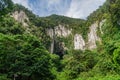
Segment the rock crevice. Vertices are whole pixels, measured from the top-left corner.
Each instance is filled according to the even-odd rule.
[[[50,49],[49,49],[52,54],[54,52],[54,48],[56,37],[66,37],[70,35],[72,31],[72,29],[70,30],[66,28],[66,27],[62,25],[60,25],[56,26],[56,27],[52,29],[52,28],[45,30],[47,31],[47,35],[50,36],[51,40],[51,44]]]

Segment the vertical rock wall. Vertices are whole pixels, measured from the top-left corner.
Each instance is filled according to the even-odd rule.
[[[71,34],[71,31],[73,31],[66,28],[66,27],[62,25],[59,25],[55,27],[55,34],[60,37],[66,37]]]
[[[74,49],[76,50],[81,49],[79,50],[84,50],[85,48],[85,42],[83,38],[80,34],[76,34],[74,37]]]
[[[97,32],[99,27],[101,34],[103,34],[102,27],[101,27],[105,21],[106,20],[102,20],[98,25],[98,22],[96,22],[89,27],[88,40],[89,41],[85,42],[81,34],[75,34],[74,37],[74,42],[73,40],[74,45],[74,49],[77,50],[83,50],[87,49],[92,50],[96,48],[97,48],[96,42],[99,41],[100,43],[101,40],[99,36],[98,37]],[[71,33],[72,35],[72,29],[68,29],[64,26],[63,25],[59,25],[57,26],[53,29],[49,29],[48,28],[47,33],[51,38],[52,40],[50,52],[53,53],[54,51],[55,36],[62,37],[66,37],[70,35]]]
[[[50,37],[51,38],[51,42],[50,49],[49,48],[50,53],[53,53],[54,51],[54,44],[55,34],[54,29],[47,29],[47,33]]]
[[[25,20],[28,21],[30,20],[28,18],[24,11],[19,11],[21,12],[15,11],[12,15],[12,17],[15,17],[13,18],[24,25],[22,26],[28,26],[26,22],[25,21]]]
[[[60,37],[66,37],[70,35],[71,34],[71,30],[67,29],[66,27],[62,25],[59,25],[57,26],[53,29],[49,28],[51,29],[47,29],[47,33],[50,37],[52,41],[51,40],[50,52],[53,53],[54,51],[55,40],[57,36]],[[61,45],[61,47],[62,47],[62,46]]]
[[[98,22],[95,23],[90,26],[90,32],[88,34],[88,49],[90,49],[91,50],[96,48],[97,46],[96,45],[96,41],[100,41],[100,39],[97,35]]]

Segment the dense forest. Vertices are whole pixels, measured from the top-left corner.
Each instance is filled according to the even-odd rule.
[[[34,14],[30,11],[21,5],[15,4],[10,0],[0,0],[0,80],[120,80],[120,0],[106,0],[106,2],[95,11],[88,16],[86,20],[80,19],[76,19],[63,16],[53,14],[53,15],[46,17],[38,17],[40,16]],[[73,38],[76,33],[78,33],[82,35],[84,40],[87,42],[88,40],[87,34],[90,32],[88,27],[97,21],[99,26],[101,21],[104,21],[104,24],[100,27],[102,28],[98,28],[97,35],[100,35],[99,36],[101,40],[100,42],[96,42],[97,48],[91,50],[87,48],[84,50],[75,50],[73,47]],[[55,30],[54,29],[59,25],[65,25],[65,27],[72,30],[70,35],[66,37],[55,37],[55,40],[52,40],[50,36],[46,34],[46,30],[51,29]],[[13,15],[16,11],[16,13],[25,13],[25,19],[21,20],[16,20]],[[49,50],[52,41],[54,41],[54,49],[52,54]],[[61,43],[65,43],[64,46],[68,48],[64,50],[63,44]],[[102,29],[103,34],[102,35],[100,31]]]

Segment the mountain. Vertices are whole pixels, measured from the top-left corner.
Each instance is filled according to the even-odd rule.
[[[120,46],[119,48],[120,40],[120,0],[108,0],[98,9],[92,13],[87,17],[87,20],[71,18],[64,16],[54,14],[50,16],[44,17],[40,17],[34,14],[30,11],[21,5],[15,4],[10,0],[0,0],[0,56],[0,80],[119,80],[120,78]]]

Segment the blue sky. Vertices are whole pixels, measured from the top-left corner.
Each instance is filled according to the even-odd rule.
[[[24,6],[30,10],[34,11],[32,12],[42,17],[44,16],[48,16],[52,14],[55,14],[62,15],[74,18],[80,18],[84,19],[91,13],[102,5],[106,0],[11,0],[15,3],[16,3],[20,4]]]

